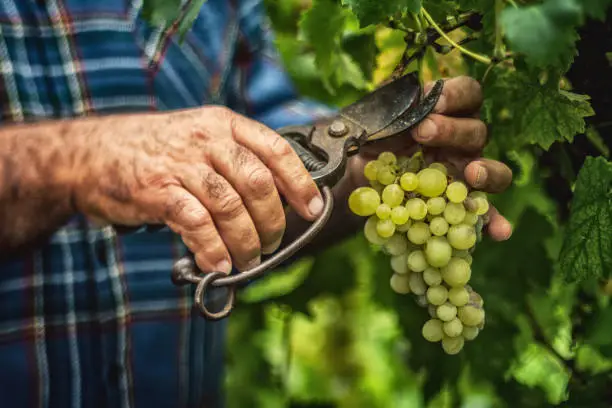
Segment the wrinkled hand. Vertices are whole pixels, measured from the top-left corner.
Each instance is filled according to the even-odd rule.
[[[512,171],[503,163],[481,157],[482,151],[487,141],[487,126],[479,119],[479,113],[483,100],[481,88],[477,81],[469,77],[463,76],[446,80],[442,94],[432,113],[416,127],[410,131],[410,137],[400,136],[362,148],[360,154],[354,157],[349,164],[349,171],[357,185],[364,185],[368,183],[363,174],[363,168],[367,161],[375,159],[380,151],[391,151],[399,155],[410,155],[417,149],[417,143],[422,145],[426,160],[449,163],[459,172],[463,172],[463,176],[468,184],[477,189],[491,193],[500,193],[510,185],[512,180]],[[513,231],[511,225],[492,205],[489,214],[490,222],[487,229],[492,239],[500,241],[508,239]],[[426,93],[434,84],[428,84],[425,88]]]
[[[284,196],[291,207],[303,218],[313,221],[323,208],[323,201],[315,183],[287,141],[265,126],[222,107],[212,106],[169,113],[132,115],[89,122],[81,132],[87,139],[82,143],[89,147],[78,170],[79,178],[73,190],[76,209],[89,217],[105,223],[132,226],[147,224],[166,224],[179,235],[194,255],[198,267],[203,271],[230,272],[232,265],[240,270],[249,269],[259,264],[261,255],[277,250],[285,231],[285,214],[280,194]]]

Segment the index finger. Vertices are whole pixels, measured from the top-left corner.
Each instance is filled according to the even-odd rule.
[[[433,112],[446,115],[473,115],[477,113],[481,107],[483,102],[483,98],[482,89],[478,81],[468,76],[460,76],[449,79],[444,79],[444,85],[442,92]],[[424,87],[424,92],[428,93],[434,83],[430,83]]]
[[[320,192],[314,181],[295,151],[287,141],[275,132],[262,124],[237,114],[231,119],[232,132],[236,141],[253,152],[271,171],[278,189],[290,205],[305,219],[313,220],[320,214],[323,208],[323,200]]]

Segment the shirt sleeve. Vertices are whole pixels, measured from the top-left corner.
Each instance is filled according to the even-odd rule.
[[[297,125],[310,123],[315,119],[333,114],[336,109],[310,99],[299,96],[296,89],[289,76],[282,66],[280,56],[274,44],[274,37],[262,0],[243,0],[238,3],[239,29],[238,44],[234,58],[235,64],[229,85],[228,106],[236,111],[263,123],[273,129],[288,125]]]

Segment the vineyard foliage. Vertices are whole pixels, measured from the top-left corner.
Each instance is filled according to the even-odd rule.
[[[539,407],[555,405],[574,407],[606,407],[612,399],[612,305],[610,301],[612,270],[612,165],[608,157],[612,134],[603,128],[590,96],[575,88],[570,74],[579,54],[580,40],[582,29],[604,23],[610,1],[599,0],[266,0],[280,55],[301,94],[335,106],[344,106],[371,90],[398,70],[418,72],[423,82],[466,74],[481,81],[485,97],[482,114],[491,132],[484,156],[504,161],[514,170],[514,182],[508,191],[491,199],[515,227],[511,240],[499,244],[484,238],[473,255],[472,286],[484,297],[487,314],[487,328],[457,356],[449,356],[420,336],[425,313],[408,297],[397,295],[389,287],[390,268],[387,256],[373,251],[359,235],[284,269],[275,271],[240,293],[239,304],[231,318],[226,381],[229,406],[447,407]],[[144,4],[151,16],[165,16],[177,7],[169,0],[150,0]],[[190,2],[181,26],[188,30],[189,18],[204,1]]]

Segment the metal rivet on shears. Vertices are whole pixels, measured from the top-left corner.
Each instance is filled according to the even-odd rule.
[[[328,134],[329,132],[330,136],[337,137],[343,136],[348,132],[348,128],[344,122],[340,120],[334,120],[331,124],[328,129]]]

